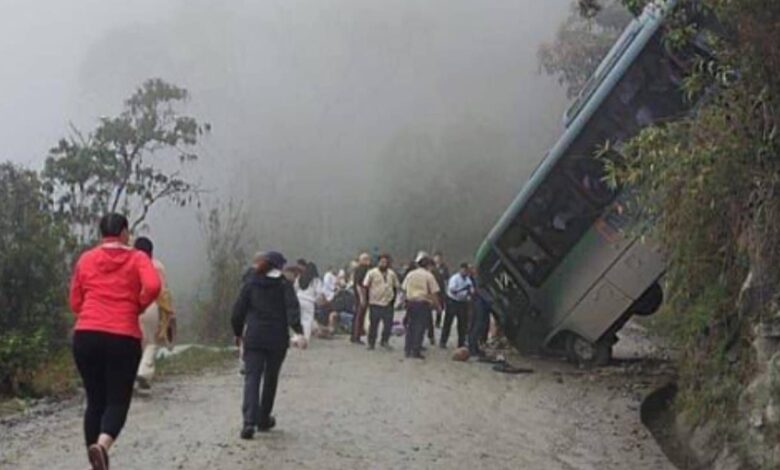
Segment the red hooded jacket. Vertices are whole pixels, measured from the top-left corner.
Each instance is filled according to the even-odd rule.
[[[106,239],[102,244],[85,252],[78,260],[71,280],[70,299],[70,306],[76,317],[75,331],[96,331],[141,338],[142,334],[139,324],[139,315],[153,302],[157,299],[161,289],[161,280],[150,258],[142,252],[131,248],[113,239]]]

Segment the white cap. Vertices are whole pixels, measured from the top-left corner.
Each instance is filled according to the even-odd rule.
[[[427,252],[423,251],[419,251],[415,259],[415,262],[418,263],[423,259],[426,258],[430,258],[430,257]]]

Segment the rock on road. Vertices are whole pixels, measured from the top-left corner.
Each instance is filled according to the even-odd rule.
[[[403,360],[400,339],[395,337],[395,352],[369,351],[342,340],[314,341],[308,351],[291,350],[283,370],[275,411],[279,427],[250,441],[239,440],[241,380],[234,368],[155,383],[154,395],[135,398],[127,425],[112,453],[112,469],[337,469],[464,468],[571,470],[576,469],[674,469],[639,420],[639,394],[615,385],[615,378],[586,374],[558,361],[522,360],[537,371],[531,375],[509,375],[493,372],[488,364],[452,362],[449,358],[451,351],[431,350],[427,361]],[[23,419],[11,426],[0,426],[0,468],[27,469],[51,468],[84,470],[87,466],[82,445],[81,418],[83,403],[62,404],[54,413]],[[37,442],[31,450],[31,438]]]

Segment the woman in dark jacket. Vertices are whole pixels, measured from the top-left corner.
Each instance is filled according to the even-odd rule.
[[[237,344],[242,344],[245,369],[245,380],[242,412],[244,424],[241,434],[242,439],[252,439],[256,428],[260,431],[267,431],[275,426],[275,418],[271,416],[281,367],[290,342],[289,329],[300,335],[304,332],[300,321],[300,309],[296,294],[291,283],[285,279],[281,272],[287,260],[278,252],[267,252],[258,258],[256,274],[245,282],[234,308],[231,321]],[[306,347],[305,340],[297,338],[302,348]],[[263,383],[262,400],[259,395],[261,380]]]

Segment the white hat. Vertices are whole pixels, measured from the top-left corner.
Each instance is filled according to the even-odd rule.
[[[418,263],[425,258],[430,258],[430,257],[427,252],[423,251],[419,251],[415,259],[415,262]]]

